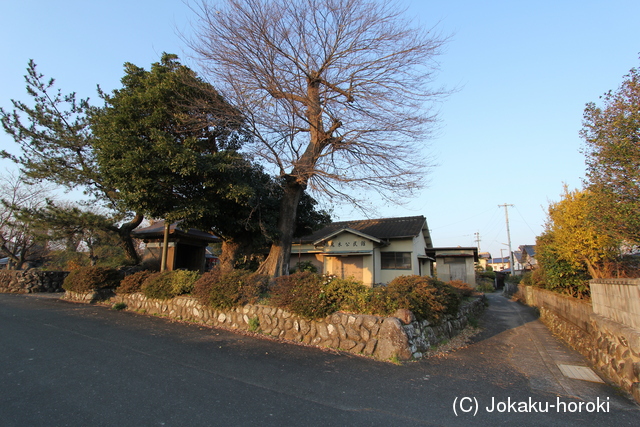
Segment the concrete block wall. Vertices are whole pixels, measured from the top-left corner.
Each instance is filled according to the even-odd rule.
[[[629,326],[611,317],[604,316],[602,312],[612,314],[611,310],[615,311],[618,305],[622,311],[633,304],[623,304],[620,297],[616,298],[606,297],[621,294],[620,288],[599,290],[600,298],[597,310],[593,301],[580,300],[535,287],[519,285],[519,297],[528,305],[537,307],[540,312],[540,318],[553,333],[559,336],[593,363],[594,367],[624,390],[628,392],[640,403],[640,329]],[[606,288],[609,284],[603,282],[596,283],[596,288],[601,285]],[[624,320],[628,317],[618,317],[618,319]],[[594,284],[592,280],[592,293]]]
[[[598,279],[590,281],[592,304],[594,313],[613,320],[629,327],[640,330],[640,279]]]

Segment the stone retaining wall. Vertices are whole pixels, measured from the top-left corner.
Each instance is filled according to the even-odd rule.
[[[591,301],[580,300],[535,287],[519,285],[519,297],[528,305],[537,307],[540,312],[540,318],[551,331],[562,338],[570,345],[590,360],[596,368],[630,394],[640,403],[640,330],[628,326],[594,312]],[[614,303],[610,301],[606,304],[610,306]]]
[[[65,278],[69,272],[32,270],[0,270],[0,292],[9,293],[27,293],[50,292],[63,292],[62,285]]]
[[[462,305],[457,317],[445,319],[439,326],[431,326],[427,321],[417,322],[408,310],[399,310],[400,318],[353,314],[339,312],[318,320],[308,320],[279,308],[262,305],[248,305],[226,310],[216,310],[203,306],[195,298],[182,296],[169,300],[148,299],[142,293],[123,295],[115,295],[108,300],[109,304],[124,303],[127,310],[150,314],[160,315],[176,319],[201,323],[211,326],[251,331],[294,342],[331,348],[372,357],[380,360],[420,358],[425,350],[455,335],[467,325],[469,316],[479,316],[484,309],[484,295]],[[84,295],[67,292],[65,298],[73,301],[96,302],[97,295]]]

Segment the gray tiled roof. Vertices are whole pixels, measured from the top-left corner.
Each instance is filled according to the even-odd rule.
[[[300,239],[294,239],[295,243],[301,242],[306,243],[314,242],[345,228],[349,228],[380,239],[388,239],[414,237],[418,235],[425,225],[426,219],[424,216],[414,216],[412,217],[386,218],[380,219],[362,220],[335,222],[328,225],[310,235],[305,236]]]
[[[219,238],[209,233],[199,230],[191,228],[186,231],[178,227],[178,223],[172,223],[170,226],[170,235],[175,236],[181,236],[213,242],[219,241]],[[164,220],[160,220],[147,227],[135,229],[132,233],[134,237],[142,239],[149,239],[162,238],[164,234]]]

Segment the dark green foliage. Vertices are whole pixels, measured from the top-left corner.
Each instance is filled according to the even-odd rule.
[[[496,276],[496,273],[492,270],[486,270],[488,271],[478,272],[476,274],[478,278],[484,278],[492,280],[495,280]],[[492,266],[488,266],[489,269]]]
[[[114,310],[118,311],[123,310],[127,308],[127,304],[122,302],[118,302],[120,303],[115,303],[112,308]]]
[[[68,291],[79,293],[86,293],[102,289],[115,288],[120,281],[121,277],[120,273],[115,269],[100,267],[86,267],[71,271],[64,281],[63,288]]]
[[[233,174],[242,173],[243,159],[236,151],[246,137],[242,132],[242,117],[226,103],[213,87],[197,77],[193,71],[179,63],[175,55],[163,54],[161,62],[152,64],[150,72],[129,63],[125,64],[126,73],[122,80],[123,87],[109,95],[102,93],[106,106],[92,114],[92,129],[96,138],[97,160],[106,181],[118,190],[119,202],[124,208],[133,209],[152,217],[165,219],[171,222],[188,218],[195,220],[202,218],[209,210],[217,208],[216,203],[219,199],[242,200],[251,195],[252,189],[247,185],[232,185]]]
[[[266,290],[269,282],[269,277],[245,270],[234,270],[223,274],[219,269],[216,268],[205,274],[195,283],[193,292],[200,300],[204,304],[216,309],[226,309],[250,303],[256,303],[260,297]]]
[[[400,276],[391,281],[387,286],[390,299],[398,302],[398,308],[407,309],[413,312],[417,319],[422,320],[427,320],[432,323],[439,323],[443,316],[447,314],[451,315],[455,315],[458,310],[460,302],[460,297],[453,287],[445,283],[429,277],[423,276],[411,275],[409,276]]]
[[[191,292],[200,275],[199,273],[191,271],[178,270],[168,271],[160,273],[153,273],[145,280],[141,288],[142,292],[146,297],[156,299],[168,299]]]
[[[310,261],[304,261],[296,263],[291,273],[307,271],[308,272],[317,273],[318,271],[317,267]]]
[[[11,160],[17,164],[30,182],[51,182],[71,190],[81,189],[86,194],[92,197],[91,204],[100,204],[111,209],[109,217],[96,222],[94,218],[77,218],[83,221],[90,219],[92,229],[112,234],[118,238],[130,262],[137,262],[138,258],[129,232],[139,225],[143,218],[139,215],[132,216],[128,211],[119,210],[114,202],[117,198],[117,189],[107,184],[97,161],[90,118],[97,109],[89,104],[88,99],[77,100],[75,93],[63,95],[60,90],[54,89],[54,79],[47,80],[36,70],[36,64],[31,60],[25,77],[28,96],[32,98],[32,106],[20,101],[12,100],[14,109],[10,112],[0,108],[0,120],[5,131],[11,135],[21,150],[21,154],[15,155],[2,150],[0,156]],[[70,215],[63,208],[56,207],[46,212],[50,219],[54,219],[58,228],[67,226]],[[79,222],[71,225],[76,228]]]
[[[119,285],[116,289],[116,293],[121,294],[128,294],[141,292],[142,287],[144,283],[151,275],[152,271],[147,270],[143,270],[132,274],[127,276],[121,281]]]

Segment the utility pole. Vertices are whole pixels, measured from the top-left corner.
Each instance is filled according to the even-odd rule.
[[[500,207],[504,207],[505,211],[506,225],[508,241],[508,245],[510,257],[510,268],[512,276],[515,276],[515,268],[514,257],[511,244],[510,230],[509,225],[508,211],[508,207],[512,207],[515,205],[511,204],[506,204],[506,203],[502,205],[497,205]]]
[[[481,239],[480,238],[480,234],[479,232],[475,232],[474,234],[475,238],[475,241],[477,245],[478,251],[479,254],[480,252],[480,243]]]

